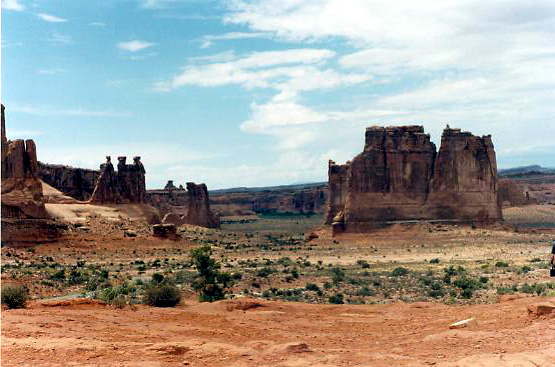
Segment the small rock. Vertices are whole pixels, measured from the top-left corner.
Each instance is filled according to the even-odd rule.
[[[546,315],[550,314],[555,312],[555,303],[551,302],[539,302],[541,303],[536,303],[528,305],[527,308],[529,313],[532,314],[539,316]]]
[[[129,230],[125,230],[127,231],[124,231],[124,237],[137,237],[137,233],[133,231]]]
[[[475,319],[473,318],[469,318],[471,319],[467,319],[463,320],[453,323],[448,327],[451,329],[457,329],[464,328],[473,323]]]

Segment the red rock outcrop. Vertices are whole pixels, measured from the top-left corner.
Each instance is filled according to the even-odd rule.
[[[146,203],[146,190],[145,169],[138,156],[134,158],[134,163],[130,165],[126,164],[126,157],[122,156],[118,157],[118,171],[116,172],[111,161],[111,157],[107,155],[106,162],[100,166],[101,173],[96,184],[96,186],[90,200],[91,203]]]
[[[58,226],[55,222],[51,221],[45,207],[42,188],[42,184],[37,175],[37,153],[35,144],[33,140],[22,140],[8,141],[5,132],[5,107],[1,105],[2,155],[1,167],[2,174],[1,197],[2,233],[1,237],[3,242],[11,243],[42,242],[54,240],[59,236]]]
[[[447,127],[444,131],[440,151],[436,155],[436,148],[422,126],[403,126],[399,127],[371,127],[366,130],[366,140],[363,152],[344,165],[329,164],[329,200],[326,222],[333,225],[334,232],[348,231],[355,232],[364,231],[394,221],[421,220],[440,220],[474,222],[494,222],[502,218],[497,198],[497,172],[495,154],[490,136],[476,137],[469,133]]]
[[[43,181],[66,195],[78,200],[85,201],[90,199],[93,193],[101,171],[97,170],[86,169],[60,165],[46,164],[38,161],[38,177]]]
[[[204,183],[197,185],[189,181],[186,186],[188,194],[188,207],[187,214],[185,218],[185,223],[210,228],[220,228],[219,214],[211,212],[208,193],[206,185]]]
[[[498,191],[499,200],[503,207],[509,207],[530,205],[539,203],[539,200],[533,196],[529,195],[532,188],[528,187],[529,185],[519,183],[515,180],[505,178],[499,180],[499,184]]]

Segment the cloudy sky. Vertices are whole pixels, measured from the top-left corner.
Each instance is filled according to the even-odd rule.
[[[366,125],[423,124],[437,144],[445,123],[482,135],[492,134],[500,168],[531,164],[555,166],[555,2],[551,0],[445,0],[314,0],[120,0],[57,0],[2,0],[1,98],[7,109],[8,138],[34,138],[38,145],[39,160],[96,169],[106,155],[141,155],[147,171],[147,183],[150,188],[162,187],[167,180],[206,182],[211,189],[241,186],[257,186],[322,181],[326,180],[328,158],[342,163],[362,150]]]

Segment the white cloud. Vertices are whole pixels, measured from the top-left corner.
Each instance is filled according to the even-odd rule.
[[[71,44],[73,40],[71,36],[61,34],[54,32],[50,37],[45,40],[50,43],[56,45],[66,45]]]
[[[26,8],[18,1],[20,0],[2,0],[1,7],[1,8],[7,10],[22,11]]]
[[[266,32],[230,32],[225,34],[217,35],[207,35],[201,38],[202,45],[201,43],[201,48],[207,48],[213,45],[215,41],[227,40],[231,40],[265,38],[270,38],[273,34]]]
[[[226,54],[227,60],[204,63],[199,65],[191,64],[184,67],[183,72],[168,82],[161,82],[156,85],[157,90],[169,90],[189,85],[210,86],[219,86],[231,84],[240,85],[248,89],[255,88],[271,88],[284,92],[295,93],[299,91],[332,86],[342,84],[358,83],[368,79],[364,76],[352,74],[340,75],[330,69],[323,69],[322,63],[334,57],[335,53],[326,49],[292,49],[281,51],[256,52],[240,57]],[[214,56],[222,57],[222,53]]]
[[[180,0],[139,0],[140,4],[139,6],[142,8],[147,9],[163,9],[168,7],[171,3],[175,3],[179,1]]]
[[[156,45],[153,43],[137,40],[133,40],[131,41],[125,42],[121,42],[117,44],[117,47],[122,50],[130,52],[135,52],[149,48]]]
[[[38,13],[37,16],[38,17],[43,20],[47,22],[59,23],[66,22],[67,22],[67,19],[62,18],[52,15],[44,13]]]
[[[37,70],[37,73],[41,75],[56,75],[67,71],[66,69],[62,68],[42,68]]]
[[[105,27],[106,25],[106,23],[102,22],[92,22],[88,25],[96,27]]]

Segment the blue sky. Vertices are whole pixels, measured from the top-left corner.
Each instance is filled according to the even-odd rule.
[[[80,1],[2,0],[1,98],[7,109],[8,138],[34,138],[41,161],[96,169],[106,155],[142,156],[149,188],[162,187],[167,180],[206,182],[211,189],[241,186],[261,186],[326,180],[328,158],[342,163],[362,150],[366,125],[423,124],[438,145],[445,123],[479,134],[492,134],[500,168],[530,164],[555,165],[555,1],[543,0],[527,2],[514,0],[493,1],[461,0],[440,1],[308,0],[254,0],[250,1],[162,0]]]

